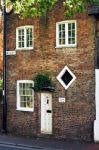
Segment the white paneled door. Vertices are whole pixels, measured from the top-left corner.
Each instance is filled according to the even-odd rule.
[[[52,94],[50,93],[41,93],[41,133],[48,134],[52,134]]]

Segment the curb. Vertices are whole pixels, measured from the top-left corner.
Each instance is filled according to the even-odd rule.
[[[4,146],[14,147],[18,147],[32,149],[34,148],[40,150],[44,150],[44,147],[35,146],[31,146],[22,144],[19,144],[7,142],[0,142],[0,145],[4,145],[2,146],[6,145]]]
[[[50,148],[37,146],[31,146],[23,144],[19,144],[7,142],[2,142],[4,141],[0,142],[1,147],[2,146],[9,147],[14,147],[22,149],[24,148],[24,150],[31,150],[35,149],[40,150],[64,150],[62,149]]]

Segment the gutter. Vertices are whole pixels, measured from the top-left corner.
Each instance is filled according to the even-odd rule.
[[[6,5],[5,7],[6,0],[3,0],[3,113],[2,128],[2,133],[7,133],[7,107],[6,92]]]

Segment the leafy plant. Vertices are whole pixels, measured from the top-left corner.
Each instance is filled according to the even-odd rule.
[[[59,1],[57,0],[7,0],[8,4],[10,1],[12,4],[12,5],[14,12],[18,13],[22,18],[29,17],[45,16],[46,16],[46,14],[49,10],[53,8],[53,7],[56,3],[57,2]],[[69,16],[73,16],[78,13],[83,12],[85,9],[86,11],[87,6],[92,5],[99,5],[99,0],[63,0],[63,5],[65,9],[65,15],[69,17]]]
[[[67,17],[71,17],[77,14],[78,13],[85,12],[83,11],[87,10],[87,8],[90,4],[90,6],[93,5],[99,5],[99,1],[97,0],[65,0],[63,3],[63,5],[65,9],[65,14]]]
[[[41,73],[37,75],[34,79],[34,90],[36,91],[40,91],[45,87],[49,87],[53,86],[52,80],[51,79],[48,73]]]
[[[29,17],[30,17],[45,16],[49,9],[51,9],[54,5],[57,0],[11,0],[13,7],[14,11],[19,14],[22,18]]]

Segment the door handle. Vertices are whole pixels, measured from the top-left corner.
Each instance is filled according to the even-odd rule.
[[[45,111],[48,113],[49,113],[53,112],[50,110]]]

